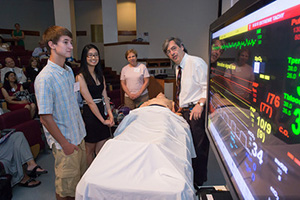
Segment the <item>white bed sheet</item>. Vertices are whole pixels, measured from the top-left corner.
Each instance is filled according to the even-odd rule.
[[[191,164],[191,158],[195,157],[195,152],[189,127],[183,118],[176,115],[166,108],[159,106],[149,106],[134,110],[128,115],[123,120],[115,132],[115,138],[107,141],[94,161],[82,178],[76,188],[76,199],[107,199],[111,200],[116,199],[128,200],[149,199],[165,200],[184,199],[196,199],[193,186],[193,172]]]

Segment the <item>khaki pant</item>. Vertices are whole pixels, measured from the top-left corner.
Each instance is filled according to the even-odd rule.
[[[56,194],[57,194],[61,197],[75,197],[75,195],[76,187],[82,176],[83,175],[87,168],[86,157],[86,153],[84,140],[78,145],[79,149],[77,152],[76,150],[71,154],[66,156],[62,149],[56,149],[55,145],[53,145],[52,152],[54,156],[55,160],[55,176],[56,174],[55,182]]]
[[[130,98],[125,96],[124,101],[125,106],[130,108],[131,110],[136,108],[140,106],[143,103],[149,100],[149,96],[148,93],[144,95],[142,95],[134,100],[130,99]]]

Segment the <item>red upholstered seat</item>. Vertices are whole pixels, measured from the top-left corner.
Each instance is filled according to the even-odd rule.
[[[26,51],[24,46],[10,46],[11,51],[16,54],[18,55],[22,55],[26,54]]]
[[[25,108],[13,111],[0,115],[0,130],[9,128],[13,128],[17,131],[19,131],[23,132],[30,146],[31,147],[35,146],[38,144],[39,146],[38,151],[44,148],[45,146],[44,142],[42,139],[42,134],[40,125],[38,121],[31,119],[29,110]],[[33,154],[37,154],[35,153],[33,152]]]
[[[35,144],[39,144],[41,149],[43,149],[45,145],[43,141],[42,142],[41,133],[42,135],[39,122],[35,120],[30,120],[12,127],[19,131],[23,132],[30,146],[34,146]]]
[[[0,118],[3,123],[2,125],[0,121],[0,129],[3,130],[1,129],[11,128],[19,124],[23,123],[27,121],[32,120],[30,116],[30,113],[28,109],[24,108],[22,109],[21,109],[9,112],[2,115],[0,115]]]
[[[29,61],[31,57],[31,55],[23,55],[18,57],[20,58],[20,63],[22,67],[27,67],[29,65]]]

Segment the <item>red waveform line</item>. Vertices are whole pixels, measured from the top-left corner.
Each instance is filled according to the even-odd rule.
[[[232,79],[226,78],[225,77],[226,80],[232,83],[245,90],[245,92],[249,93],[250,95],[252,91],[252,90],[236,82],[231,80]]]
[[[229,88],[227,87],[223,84],[221,84],[223,83],[216,80],[213,81],[220,87],[228,91],[229,91]]]
[[[215,70],[216,73],[216,71],[221,73],[217,75],[225,74],[224,73],[224,71],[217,68],[212,67],[211,70],[211,71],[213,74]]]
[[[223,79],[236,85],[240,87],[245,89],[248,93],[251,93],[252,90],[234,81],[233,81],[230,79],[226,77],[223,78]],[[252,82],[248,81],[248,82],[252,84]]]
[[[292,160],[300,167],[300,163],[299,158],[298,160],[295,156],[294,158],[294,155],[289,152],[287,152],[287,156]]]
[[[230,79],[223,77],[225,76],[217,75],[220,79],[216,79],[212,80],[215,82],[213,83],[217,83],[217,85],[223,89],[228,90],[226,91],[230,91],[231,90],[222,83],[224,83],[230,81]],[[221,82],[222,79],[224,82]]]
[[[216,83],[218,83],[218,86],[224,88],[222,89],[226,89],[226,90],[231,92],[233,94],[240,99],[241,99],[245,102],[249,104],[251,103],[249,102],[251,101],[247,100],[239,95],[233,91],[232,91],[222,83],[217,80],[217,79],[212,80]],[[226,82],[230,83],[230,82],[241,86],[241,85],[231,80],[230,79],[218,74],[212,72],[213,75],[215,75]],[[251,95],[251,91],[249,88],[250,92],[246,90],[246,92],[250,93]]]
[[[293,160],[294,159],[294,155],[289,152],[287,152],[288,157],[292,159]]]
[[[296,158],[294,158],[294,162],[299,166],[300,166],[300,161]]]
[[[253,81],[250,81],[246,79],[240,77],[232,74],[230,74],[231,76],[246,82],[251,83],[249,84],[253,85]],[[251,89],[248,88],[244,86],[241,87],[244,87],[247,91],[248,89],[251,93]],[[229,74],[228,72],[227,74]]]

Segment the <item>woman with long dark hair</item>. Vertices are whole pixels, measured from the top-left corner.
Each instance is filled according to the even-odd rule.
[[[33,103],[29,102],[29,101],[24,99],[22,100],[18,99],[15,94],[19,91],[24,91],[23,86],[17,82],[17,78],[15,72],[10,71],[6,73],[4,77],[4,83],[2,89],[1,87],[2,93],[7,103],[8,107],[8,109],[12,111],[17,110],[23,108],[27,108],[30,112],[32,119],[35,115],[36,111],[36,105]]]
[[[91,164],[95,156],[100,150],[106,141],[107,139],[111,137],[109,127],[114,126],[114,121],[107,94],[105,81],[101,67],[100,60],[100,56],[98,48],[92,44],[87,44],[83,49],[81,57],[81,64],[80,68],[79,73],[76,77],[76,81],[78,81],[80,85],[80,92],[84,100],[83,111],[83,119],[85,123],[87,134],[85,138],[87,158],[88,165]],[[105,113],[105,109],[107,110],[108,118],[107,118]]]

